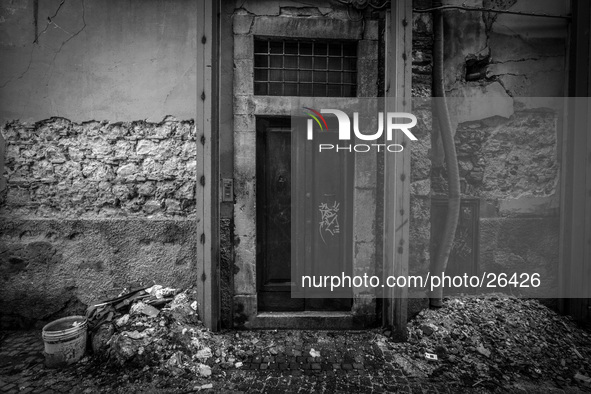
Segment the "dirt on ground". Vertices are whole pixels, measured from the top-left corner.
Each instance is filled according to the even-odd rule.
[[[0,392],[121,392],[164,392],[179,393],[205,391],[226,392],[364,392],[470,392],[481,393],[522,392],[591,392],[591,334],[566,317],[559,315],[536,301],[498,295],[483,297],[455,297],[446,299],[442,309],[421,311],[408,325],[409,339],[402,343],[389,338],[387,330],[378,329],[361,331],[311,331],[283,330],[210,332],[199,321],[192,292],[161,288],[140,290],[132,301],[119,307],[121,299],[106,308],[92,311],[90,348],[87,356],[74,365],[60,369],[49,369],[43,366],[42,345],[39,332],[22,333],[12,332],[2,340],[0,347]]]

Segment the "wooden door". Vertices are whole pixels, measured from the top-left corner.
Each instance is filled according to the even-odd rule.
[[[313,142],[306,141],[304,133],[293,133],[289,119],[259,119],[257,123],[257,258],[258,304],[260,311],[351,310],[351,297],[338,298],[314,297],[314,289],[306,289],[307,296],[303,298],[291,298],[292,275],[334,275],[343,272],[350,274],[352,251],[352,184],[353,154],[317,152],[317,143],[334,143],[338,133],[323,134]],[[292,270],[292,261],[297,263],[296,269]]]
[[[305,304],[303,299],[291,298],[291,173],[291,130],[289,126],[289,120],[277,119],[258,119],[257,124],[256,162],[257,196],[256,202],[257,208],[257,262],[258,306],[260,311],[293,311],[304,310]]]

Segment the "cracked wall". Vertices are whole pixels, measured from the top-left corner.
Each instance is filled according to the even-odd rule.
[[[450,11],[446,13],[445,34],[445,80],[460,169],[462,198],[476,198],[480,200],[480,235],[478,265],[479,272],[538,272],[547,279],[557,279],[559,230],[558,221],[559,193],[559,141],[561,137],[561,109],[554,97],[562,97],[565,93],[566,67],[566,51],[568,24],[566,20],[478,12]],[[500,0],[473,0],[467,5],[510,10],[564,15],[569,13],[568,1]],[[434,132],[432,140],[431,196],[445,195],[447,191],[445,163],[438,134]],[[460,5],[459,1],[449,2]]]
[[[145,120],[159,123],[166,115],[173,115],[180,119],[194,118],[197,92],[196,85],[196,4],[188,0],[163,1],[63,0],[39,1],[38,12],[35,16],[33,0],[17,0],[0,4],[0,63],[0,123],[13,120],[36,121],[57,116],[80,122],[92,120],[126,121]]]
[[[194,286],[198,281],[196,270],[197,220],[195,199],[197,154],[194,121],[197,100],[196,77],[196,4],[187,0],[164,1],[64,0],[39,1],[36,13],[33,0],[2,2],[0,10],[0,124],[6,147],[6,158],[1,185],[6,185],[0,194],[0,299],[0,327],[27,326],[84,310],[85,305],[117,294],[130,285],[158,283],[178,287]]]

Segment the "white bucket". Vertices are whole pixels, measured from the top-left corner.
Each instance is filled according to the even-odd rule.
[[[43,327],[42,334],[44,345],[45,363],[48,368],[54,368],[75,363],[82,358],[86,350],[87,336],[87,321],[85,317],[81,316],[71,316],[56,320]]]

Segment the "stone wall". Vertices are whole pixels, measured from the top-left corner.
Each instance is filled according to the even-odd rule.
[[[141,121],[116,123],[90,121],[79,124],[60,118],[53,118],[48,120],[30,124],[15,122],[8,123],[2,130],[7,146],[5,165],[8,188],[0,211],[2,215],[21,216],[87,218],[114,217],[186,217],[195,213],[196,155],[195,129],[192,121],[178,121],[171,117],[158,124]]]

